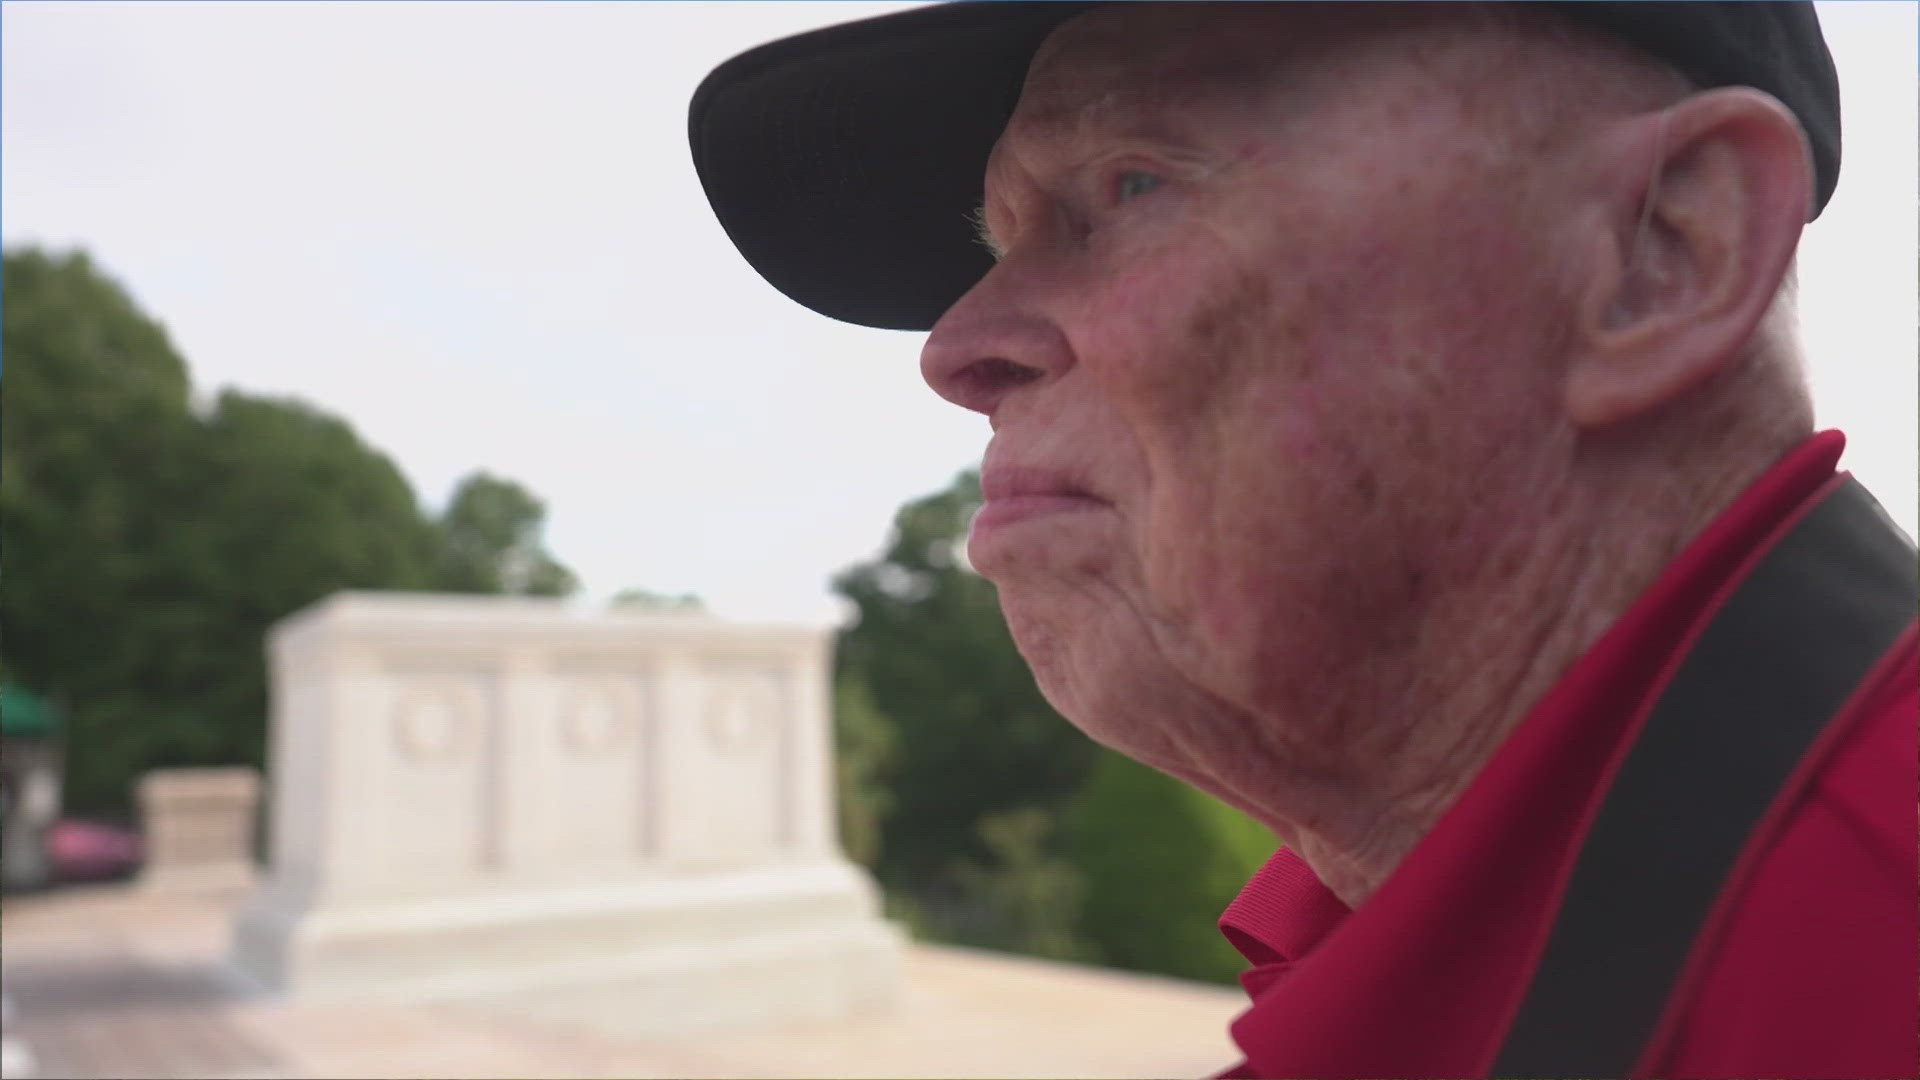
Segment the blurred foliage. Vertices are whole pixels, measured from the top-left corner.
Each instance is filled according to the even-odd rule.
[[[1200,979],[1230,981],[1245,964],[1214,929],[1219,913],[1277,846],[1271,835],[1240,813],[1181,783],[1092,744],[1045,702],[1007,632],[993,588],[958,557],[980,499],[977,473],[967,472],[945,490],[903,506],[883,554],[838,575],[834,587],[857,606],[858,618],[838,639],[835,705],[842,835],[851,855],[872,867],[887,893],[888,911],[921,937]]]
[[[865,682],[842,673],[836,680],[834,693],[835,727],[834,735],[838,817],[843,846],[850,857],[869,867],[877,864],[881,845],[880,825],[893,807],[881,775],[896,752],[897,730],[875,707]]]
[[[1269,831],[1240,812],[1182,782],[1118,754],[1103,754],[1089,781],[1063,813],[1061,827],[1066,858],[1082,873],[1085,891],[1078,930],[1101,962],[1119,967],[1202,980],[1233,981],[1246,962],[1216,929],[1217,916],[1279,846]]]
[[[447,591],[564,596],[578,589],[576,577],[541,547],[540,535],[545,516],[543,502],[516,483],[479,471],[461,481],[441,519],[442,547],[439,586]]]
[[[1092,960],[1099,954],[1076,928],[1087,882],[1078,868],[1055,853],[1056,814],[1044,808],[1028,808],[984,814],[977,830],[991,857],[987,863],[960,865],[953,879],[965,910],[975,922],[963,940],[1058,960]]]
[[[227,391],[205,408],[193,407],[186,365],[164,330],[83,255],[24,249],[6,253],[0,283],[0,353],[5,359],[5,417],[0,429],[1,640],[8,676],[61,702],[69,718],[65,801],[70,811],[124,815],[136,777],[152,767],[262,763],[267,709],[263,638],[271,623],[341,588],[500,591],[511,559],[530,564],[526,591],[565,592],[573,577],[550,559],[527,559],[529,537],[537,536],[541,504],[517,486],[482,474],[467,479],[441,522],[424,517],[406,480],[386,456],[364,444],[346,423],[306,404]]]

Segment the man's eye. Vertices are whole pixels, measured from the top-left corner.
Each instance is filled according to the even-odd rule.
[[[1125,202],[1156,189],[1163,183],[1163,178],[1153,173],[1137,170],[1125,170],[1116,176],[1114,184],[1114,195],[1117,202]]]

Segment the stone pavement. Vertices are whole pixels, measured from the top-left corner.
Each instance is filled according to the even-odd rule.
[[[785,1076],[1098,1077],[1201,1076],[1235,1060],[1225,1029],[1245,1000],[1230,989],[947,947],[911,944],[905,958],[903,999],[888,1011],[839,1020],[698,1031],[671,1038],[626,1036],[619,1032],[617,1003],[579,1024],[539,1021],[475,1005],[396,1006],[294,1002],[250,992],[223,965],[235,894],[164,895],[116,884],[5,898],[0,924],[0,980],[17,1010],[8,1032],[32,1056],[32,1077],[139,1077],[220,1080],[314,1077],[781,1077]],[[11,1065],[5,1080],[27,1080]]]

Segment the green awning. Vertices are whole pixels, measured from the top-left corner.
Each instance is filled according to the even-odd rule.
[[[50,734],[56,723],[56,713],[50,703],[43,697],[15,684],[0,684],[0,733],[9,736],[33,736]]]

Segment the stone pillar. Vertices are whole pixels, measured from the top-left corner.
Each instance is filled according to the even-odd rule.
[[[0,781],[5,781],[7,806],[0,822],[0,883],[7,888],[33,888],[47,884],[51,875],[45,847],[47,832],[59,816],[61,801],[60,759],[57,742],[47,737],[0,737]]]
[[[832,827],[828,632],[820,628],[736,625],[702,614],[620,610],[585,615],[549,599],[342,593],[284,621],[270,635],[271,880],[237,919],[235,963],[258,981],[304,998],[485,999],[527,1013],[640,1033],[751,1020],[833,1015],[887,1003],[895,989],[901,935],[879,917],[872,883],[839,852]]]
[[[259,777],[253,768],[187,768],[154,770],[144,775],[136,789],[144,826],[144,858],[139,885],[150,890],[218,890],[247,888],[255,882],[253,843],[259,796]]]

